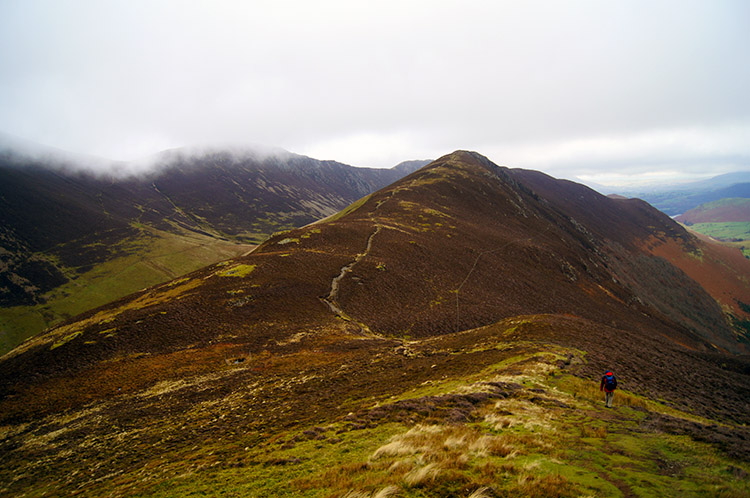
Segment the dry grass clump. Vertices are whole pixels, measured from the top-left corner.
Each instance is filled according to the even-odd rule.
[[[618,390],[615,395],[614,403],[623,406],[638,407],[636,408],[648,409],[648,405],[646,401],[639,397]]]
[[[434,482],[436,478],[440,475],[442,469],[440,467],[437,463],[430,463],[422,467],[417,468],[409,472],[404,476],[404,480],[409,486],[416,487],[422,486],[430,482]]]
[[[528,401],[519,399],[497,400],[493,409],[484,415],[485,422],[489,424],[497,431],[512,427],[521,426],[528,430],[533,430],[537,429],[551,433],[555,433],[554,414],[551,410]]]
[[[372,468],[387,469],[388,475],[399,479],[407,486],[411,488],[433,486],[452,481],[461,481],[467,486],[472,481],[465,472],[479,462],[488,458],[508,458],[517,455],[520,450],[513,444],[514,436],[505,434],[497,435],[487,434],[469,426],[417,425],[405,433],[394,437],[386,444],[377,449],[372,455],[369,462]],[[501,470],[497,462],[493,462],[491,475],[495,475]],[[486,485],[488,482],[475,482],[473,486]],[[492,479],[489,474],[486,479]]]
[[[378,491],[371,493],[361,492],[363,491],[351,490],[341,497],[343,498],[389,498],[397,495],[399,491],[398,486],[390,485],[385,487]]]
[[[422,459],[432,462],[440,462],[442,467],[453,468],[459,468],[463,467],[469,455],[480,456],[496,456],[505,457],[515,453],[516,449],[511,443],[511,436],[501,435],[483,435],[479,432],[467,426],[459,426],[417,425],[404,434],[394,437],[391,441],[377,449],[371,457],[372,462],[387,457],[399,457],[420,455]]]
[[[495,494],[491,492],[490,488],[488,487],[481,487],[471,493],[468,498],[494,498]]]
[[[481,436],[469,446],[470,451],[478,456],[515,457],[518,453],[518,449],[511,444],[509,442],[507,437],[499,436]]]

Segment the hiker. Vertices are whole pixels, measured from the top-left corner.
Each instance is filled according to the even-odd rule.
[[[617,381],[614,375],[611,371],[607,371],[601,380],[600,391],[605,391],[605,406],[608,408],[612,408],[613,395],[617,385]]]

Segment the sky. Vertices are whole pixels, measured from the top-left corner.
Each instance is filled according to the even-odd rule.
[[[750,2],[743,0],[522,0],[398,1],[320,0],[0,0],[0,132],[61,149],[118,160],[139,160],[171,147],[258,144],[358,166],[390,167],[404,160],[436,158],[458,149],[476,150],[500,165],[540,170],[556,177],[613,185],[697,179],[729,172],[750,170]]]

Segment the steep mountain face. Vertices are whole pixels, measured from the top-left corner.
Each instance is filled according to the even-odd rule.
[[[75,436],[95,424],[114,426],[123,434],[121,440],[100,433],[76,457],[81,464],[98,455],[127,450],[131,461],[156,461],[149,442],[162,441],[163,451],[185,455],[199,437],[211,437],[210,448],[229,438],[247,448],[280,440],[283,431],[319,427],[312,434],[326,433],[325,427],[352,422],[352,426],[365,428],[378,421],[469,420],[474,407],[510,395],[508,381],[536,354],[560,358],[562,367],[534,366],[536,373],[571,365],[571,358],[578,358],[573,373],[595,380],[605,367],[627,374],[629,388],[643,396],[668,400],[674,407],[729,424],[747,424],[747,361],[729,354],[747,352],[747,339],[738,323],[748,319],[750,263],[742,257],[718,277],[712,272],[727,261],[663,214],[640,200],[610,199],[577,184],[552,179],[538,172],[502,169],[476,153],[459,150],[362,199],[324,221],[274,235],[248,255],[211,266],[96,309],[25,343],[0,359],[0,424],[15,427],[2,444],[13,449],[2,466],[30,476],[21,461],[33,461],[31,441],[36,435],[54,432],[64,409],[76,428],[57,439],[60,455],[51,467],[65,473],[64,457]],[[468,378],[473,384],[446,397],[411,399],[409,391]],[[175,205],[189,188],[172,190],[154,182]],[[707,286],[709,280],[726,279],[731,285]],[[189,168],[179,167],[178,178],[188,178]],[[14,481],[20,490],[25,484],[22,477]],[[665,384],[665,378],[685,379]]]
[[[516,175],[546,199],[589,230],[597,241],[615,280],[624,285],[633,292],[635,300],[665,316],[682,324],[716,346],[731,351],[747,351],[747,327],[739,324],[748,320],[746,303],[750,302],[750,293],[746,281],[750,267],[740,252],[691,235],[667,216],[640,200],[602,197],[585,187],[567,182],[559,183],[540,173],[517,171]],[[555,188],[564,184],[568,188]]]
[[[416,165],[390,169],[356,168],[332,161],[321,161],[281,151],[271,154],[247,152],[233,153],[220,151],[207,153],[196,156],[178,152],[164,156],[167,162],[150,179],[150,186],[173,205],[175,209],[189,217],[197,229],[205,228],[236,239],[258,243],[275,231],[304,225],[335,213],[357,199],[389,184],[416,169]]]

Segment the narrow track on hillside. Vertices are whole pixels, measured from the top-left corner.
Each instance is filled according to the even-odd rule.
[[[329,308],[333,314],[340,318],[358,325],[364,335],[375,337],[381,337],[371,331],[367,325],[354,320],[344,312],[339,303],[340,291],[340,283],[353,269],[357,264],[370,254],[374,240],[378,233],[384,228],[393,228],[382,224],[376,218],[376,214],[382,205],[391,199],[397,190],[393,190],[387,198],[377,203],[374,211],[369,217],[375,228],[373,232],[369,235],[364,252],[357,254],[354,260],[342,267],[338,275],[332,279],[330,291],[327,296],[321,299]]]
[[[353,261],[341,268],[340,273],[332,280],[331,289],[328,295],[322,299],[329,307],[333,313],[342,318],[350,319],[341,308],[338,303],[341,280],[364,258],[369,255],[374,237],[382,230],[382,225],[377,225],[375,229],[368,238],[365,251],[357,255]]]

